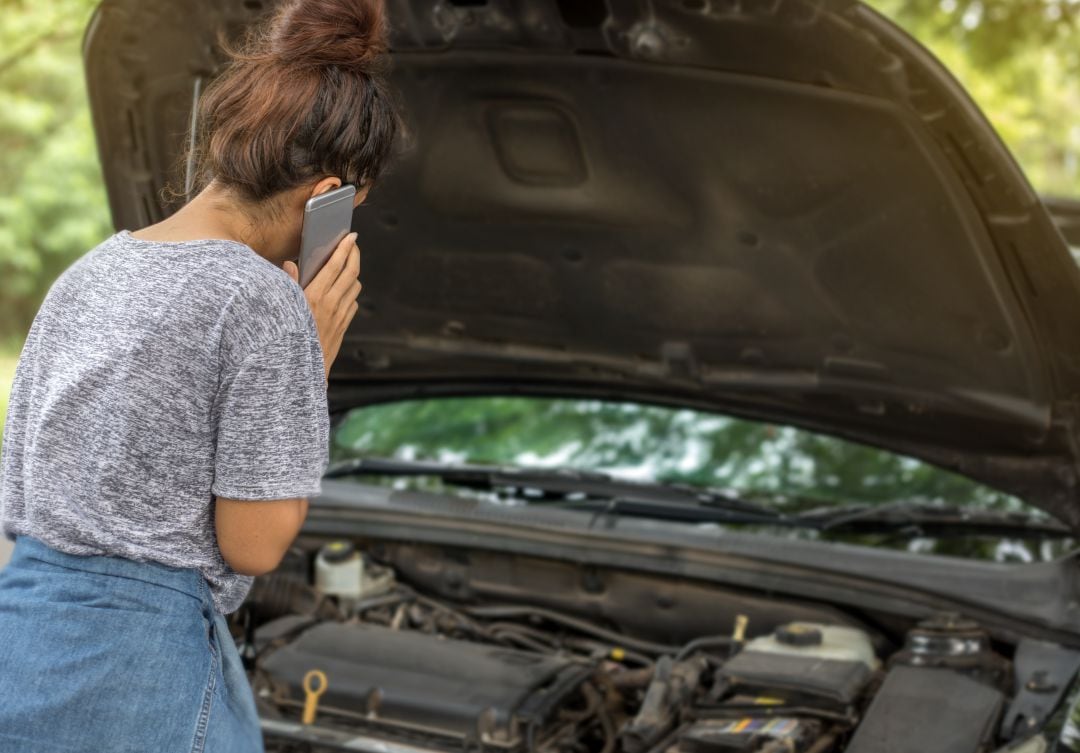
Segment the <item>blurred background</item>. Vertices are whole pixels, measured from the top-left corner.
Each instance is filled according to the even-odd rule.
[[[87,104],[80,51],[82,33],[97,1],[85,0],[0,0],[0,414],[5,412],[13,371],[24,336],[49,285],[64,268],[112,232]]]

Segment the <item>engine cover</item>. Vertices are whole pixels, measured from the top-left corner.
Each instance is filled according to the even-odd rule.
[[[889,671],[882,686],[874,698],[847,749],[847,753],[976,753],[987,750],[1002,709],[1004,698],[1002,692],[949,669],[898,665]]]
[[[277,700],[296,709],[304,703],[303,678],[312,668],[324,671],[328,687],[319,700],[317,724],[343,724],[373,732],[408,734],[414,740],[418,733],[430,738],[427,743],[460,749],[468,740],[511,750],[521,748],[531,726],[536,734],[542,724],[592,672],[593,666],[565,659],[375,626],[329,622],[315,626],[259,663],[274,687]]]

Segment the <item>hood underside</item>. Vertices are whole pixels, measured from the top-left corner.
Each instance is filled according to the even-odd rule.
[[[520,0],[391,0],[393,74],[410,132],[401,157],[353,217],[364,251],[362,305],[335,366],[330,395],[333,409],[412,394],[528,391],[619,396],[706,407],[817,428],[923,457],[1025,497],[1078,525],[1074,420],[1080,372],[1080,276],[1047,212],[983,118],[939,64],[902,32],[860,3],[765,0],[738,3]],[[270,7],[251,0],[105,0],[88,31],[85,49],[92,109],[116,227],[141,228],[174,210],[159,197],[185,139],[194,100],[223,63],[214,41],[219,31],[234,36]]]

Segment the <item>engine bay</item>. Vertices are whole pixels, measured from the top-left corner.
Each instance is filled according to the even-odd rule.
[[[733,619],[703,632],[691,617],[715,602],[685,600],[686,614],[673,617],[654,607],[655,630],[643,629],[651,619],[643,604],[602,617],[567,608],[567,585],[550,569],[528,600],[506,583],[531,579],[511,566],[502,574],[492,570],[485,585],[447,577],[442,563],[461,564],[463,553],[404,547],[386,551],[335,540],[315,548],[296,547],[276,573],[258,578],[244,607],[233,616],[233,627],[254,689],[268,752],[289,753],[342,750],[388,753],[436,753],[442,751],[625,753],[976,753],[997,749],[1006,739],[1001,730],[1016,683],[1009,651],[972,620],[948,612],[903,622],[864,622],[825,607],[768,600],[768,612],[749,593],[732,596]]]

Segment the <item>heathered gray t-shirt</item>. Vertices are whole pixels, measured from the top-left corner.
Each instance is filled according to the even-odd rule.
[[[15,373],[0,455],[0,525],[7,538],[26,533],[63,552],[79,555],[106,554],[200,570],[209,583],[218,611],[235,612],[250,588],[252,578],[238,574],[225,563],[216,542],[212,495],[243,500],[299,498],[317,494],[328,457],[328,420],[323,357],[313,316],[301,289],[285,272],[242,243],[218,240],[161,243],[141,240],[122,230],[82,257],[55,281],[32,324]]]

